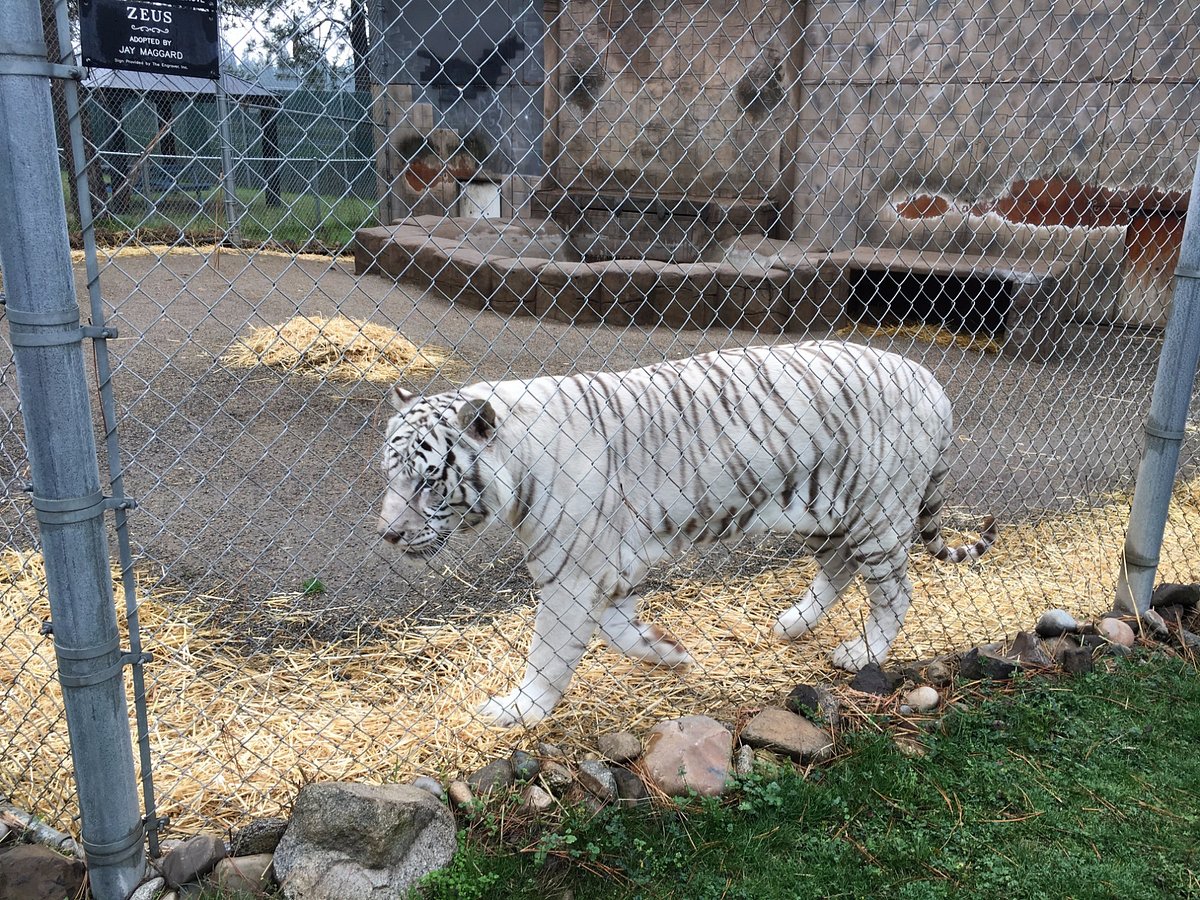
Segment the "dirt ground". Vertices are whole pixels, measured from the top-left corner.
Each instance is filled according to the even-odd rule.
[[[318,578],[326,592],[294,600],[322,616],[313,636],[336,637],[380,616],[422,620],[504,604],[528,594],[517,546],[501,531],[469,552],[419,567],[401,560],[375,536],[374,525],[383,484],[376,462],[387,408],[384,384],[321,381],[268,370],[230,370],[218,360],[238,334],[260,325],[278,325],[296,314],[349,316],[397,328],[412,341],[449,348],[461,362],[457,370],[412,381],[410,389],[441,389],[476,380],[636,365],[719,347],[790,340],[745,332],[572,326],[466,310],[376,276],[356,277],[349,259],[177,250],[165,255],[122,255],[105,262],[101,287],[121,336],[112,345],[127,491],[140,503],[131,525],[137,559],[169,581],[246,608],[269,595],[299,591],[306,579]],[[1004,522],[1026,521],[1046,511],[1094,503],[1133,480],[1161,336],[1154,333],[1095,327],[1069,359],[1047,364],[1026,363],[901,339],[894,347],[933,368],[952,396],[959,421],[960,444],[952,475],[950,521],[968,528],[988,511]],[[0,460],[11,464],[2,521],[13,544],[33,544],[32,521],[18,491],[25,478],[11,354],[0,360],[0,402],[7,424],[0,433]],[[769,565],[791,555],[787,543],[767,542],[687,559],[657,573],[659,581]]]

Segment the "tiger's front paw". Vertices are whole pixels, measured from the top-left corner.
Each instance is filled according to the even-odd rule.
[[[861,638],[857,638],[842,643],[831,652],[830,659],[834,666],[849,672],[857,672],[873,662],[881,662],[886,652],[886,647],[883,653],[876,654],[867,642]]]
[[[812,623],[819,619],[822,611],[818,609],[814,612],[806,605],[798,604],[785,611],[778,616],[773,628],[774,634],[781,640],[795,640],[807,633],[812,628]]]
[[[542,695],[533,697],[520,689],[505,696],[491,698],[479,707],[478,715],[502,727],[512,727],[518,725],[531,726],[541,721],[551,711],[556,701]]]

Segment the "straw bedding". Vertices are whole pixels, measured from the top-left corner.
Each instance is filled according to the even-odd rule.
[[[304,625],[289,596],[271,597],[233,633],[207,624],[209,611],[222,598],[175,592],[143,594],[140,611],[145,647],[155,654],[146,674],[159,805],[180,832],[221,829],[286,809],[298,784],[315,779],[398,780],[420,772],[458,776],[492,755],[548,739],[571,749],[589,746],[598,732],[622,727],[640,732],[660,718],[700,712],[727,717],[778,697],[799,681],[833,678],[824,653],[856,628],[865,607],[861,592],[833,611],[808,638],[793,644],[778,644],[769,633],[773,615],[802,589],[811,571],[801,562],[743,579],[684,583],[646,598],[648,610],[688,644],[699,665],[683,675],[643,667],[596,647],[587,656],[568,696],[548,721],[528,732],[503,732],[475,722],[471,712],[489,691],[508,690],[518,677],[533,610],[529,603],[488,623],[466,617],[431,627],[384,620],[372,640],[305,644],[247,656],[244,640],[272,630],[281,619]],[[1121,497],[1106,505],[1003,530],[997,547],[976,567],[938,565],[918,549],[914,556],[915,603],[893,655],[898,659],[922,657],[983,642],[1029,626],[1040,611],[1054,604],[1086,618],[1110,607],[1128,505]],[[0,787],[13,786],[13,799],[68,828],[75,804],[51,643],[37,632],[48,612],[41,556],[11,549],[0,553],[0,721],[6,724],[0,761]],[[1196,534],[1200,534],[1200,478],[1181,486],[1173,503],[1159,573],[1162,580],[1195,581]]]
[[[450,371],[452,367],[449,352],[427,347],[418,347],[393,329],[344,317],[296,316],[281,325],[259,327],[238,338],[222,359],[225,364],[237,368],[250,368],[260,365],[281,369],[290,374],[300,374],[351,381],[366,380],[391,384],[414,372]]]
[[[960,334],[931,324],[913,324],[877,326],[859,323],[837,330],[836,336],[843,339],[858,340],[887,337],[894,339],[898,337],[910,338],[914,343],[927,343],[942,347],[956,347],[960,349],[977,351],[995,355],[1001,352],[1002,346],[1000,342],[985,335]]]

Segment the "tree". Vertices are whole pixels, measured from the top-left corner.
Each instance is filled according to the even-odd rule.
[[[252,42],[243,49],[250,52],[261,47],[268,62],[294,75],[308,87],[327,89],[334,86],[345,76],[352,75],[355,91],[370,92],[371,82],[368,60],[370,40],[365,0],[342,0],[328,5],[309,0],[258,0],[258,8],[253,17],[264,23],[261,43]],[[245,17],[245,11],[257,0],[239,0]]]

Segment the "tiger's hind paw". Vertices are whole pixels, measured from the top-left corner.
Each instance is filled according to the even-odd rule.
[[[683,668],[693,664],[693,659],[683,643],[670,632],[655,623],[647,623],[636,620],[631,621],[607,617],[601,624],[601,636],[604,641],[627,657],[651,664],[672,668]]]

